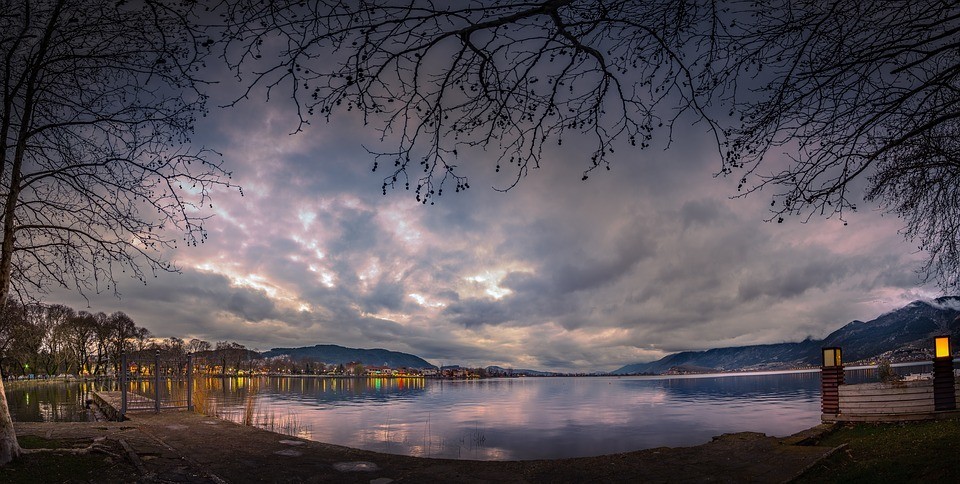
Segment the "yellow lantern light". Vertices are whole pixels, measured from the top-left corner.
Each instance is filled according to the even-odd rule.
[[[841,348],[837,347],[830,347],[826,348],[823,348],[823,367],[832,367],[841,366],[842,362],[841,352]]]
[[[935,357],[939,358],[944,357],[948,357],[951,355],[950,346],[950,340],[949,336],[941,336],[935,338]]]

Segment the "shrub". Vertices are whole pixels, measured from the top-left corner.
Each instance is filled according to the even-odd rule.
[[[889,360],[882,360],[877,367],[877,374],[880,381],[884,383],[891,383],[900,381],[904,378],[893,369]]]

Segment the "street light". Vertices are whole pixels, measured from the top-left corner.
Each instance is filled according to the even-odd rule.
[[[841,347],[828,347],[823,349],[823,354],[822,367],[836,367],[842,365]]]
[[[951,356],[950,345],[950,336],[940,336],[935,338],[935,357],[938,358],[947,357]]]
[[[935,337],[935,355],[933,364],[934,407],[935,411],[951,411],[956,410],[956,396],[953,359],[951,355],[949,337],[948,335],[944,335]]]
[[[842,362],[842,353],[840,347],[824,347],[822,351],[821,384],[821,410],[825,417],[832,418],[840,413],[839,386],[844,384],[844,370]]]

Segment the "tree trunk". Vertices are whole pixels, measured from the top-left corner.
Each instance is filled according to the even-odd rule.
[[[3,381],[0,377],[0,467],[21,456],[21,450],[17,440],[9,410]]]
[[[15,212],[21,186],[21,168],[31,125],[38,79],[43,68],[45,56],[64,3],[60,0],[54,7],[38,49],[32,60],[26,94],[24,98],[23,113],[12,165],[3,216],[2,245],[0,245],[0,307],[6,305],[11,286],[16,221]],[[2,377],[0,377],[0,467],[20,456],[21,451],[16,435],[6,396]],[[9,133],[1,133],[4,137]]]

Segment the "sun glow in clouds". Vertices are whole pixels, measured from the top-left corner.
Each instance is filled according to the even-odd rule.
[[[421,232],[410,219],[414,217],[409,211],[405,211],[395,206],[381,211],[379,215],[387,229],[392,231],[396,236],[408,244],[414,244],[419,242],[422,236]]]
[[[310,311],[310,307],[307,303],[302,301],[296,296],[269,281],[263,276],[252,273],[244,275],[240,275],[221,266],[209,263],[202,263],[194,266],[197,270],[219,274],[228,278],[232,286],[239,287],[246,287],[262,291],[271,299],[279,303],[298,308],[299,311]]]
[[[314,240],[307,241],[297,236],[293,236],[292,240],[300,245],[300,246],[313,251],[314,254],[317,259],[324,259],[326,255],[320,248],[318,242]],[[301,215],[301,221],[303,221],[302,214]]]
[[[320,282],[329,289],[335,287],[335,274],[325,269],[321,269],[312,264],[307,267],[312,272],[320,274]]]
[[[407,295],[413,299],[421,306],[429,308],[441,308],[446,306],[446,304],[442,302],[429,302],[422,294],[412,293]]]
[[[481,274],[465,277],[464,280],[477,284],[483,289],[485,294],[493,298],[498,300],[514,292],[509,289],[498,286],[507,272],[503,270],[496,271],[487,271]]]
[[[309,229],[310,226],[316,218],[316,213],[305,211],[301,211],[298,213],[298,217],[304,229]]]

